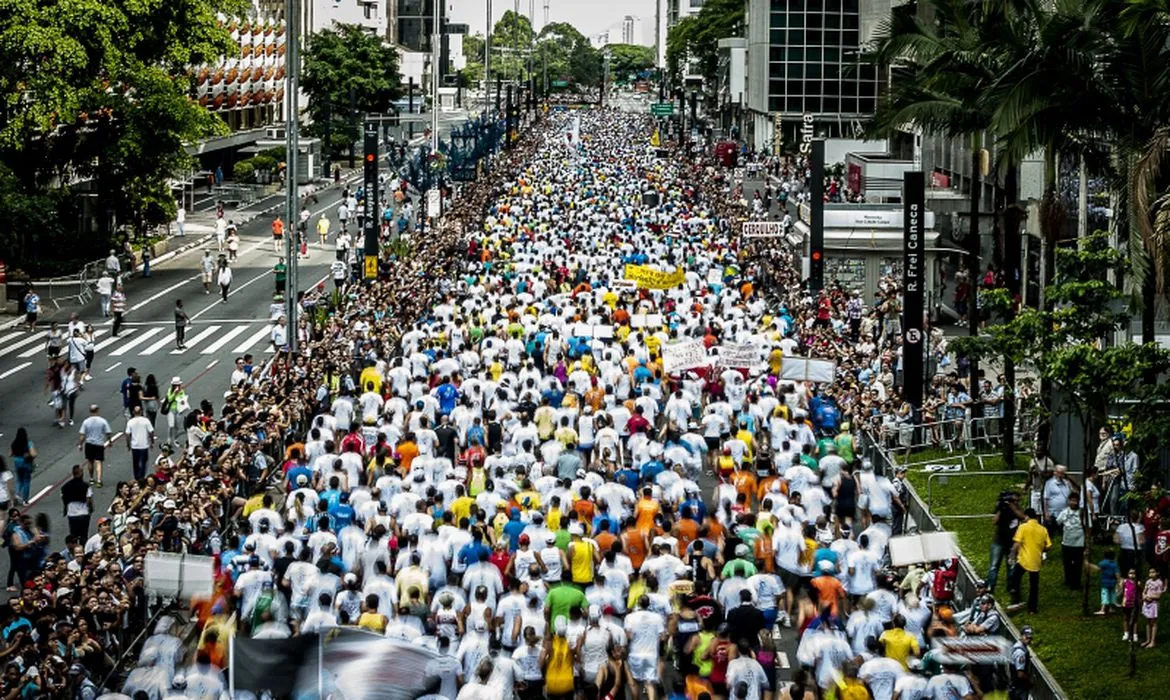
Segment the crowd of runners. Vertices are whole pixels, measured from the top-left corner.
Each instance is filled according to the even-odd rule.
[[[123,482],[96,535],[57,552],[38,540],[36,523],[16,511],[15,556],[27,557],[21,591],[1,613],[6,697],[92,697],[127,636],[147,623],[142,556],[154,549],[216,556],[217,593],[196,605],[197,643],[185,650],[167,621],[148,638],[118,698],[214,698],[227,694],[228,638],[281,639],[348,626],[430,648],[434,697],[456,700],[527,698],[848,698],[953,700],[1006,689],[1026,698],[1028,629],[1007,673],[962,667],[931,649],[933,637],[996,634],[1002,624],[988,594],[964,611],[954,609],[954,561],[895,571],[889,567],[888,542],[905,523],[901,475],[876,473],[853,438],[858,429],[888,429],[900,409],[897,306],[866,304],[845,288],[810,295],[800,284],[799,261],[783,242],[743,243],[736,234],[728,171],[707,160],[656,158],[645,117],[587,109],[548,117],[496,163],[490,182],[466,187],[452,212],[374,284],[350,288],[331,315],[311,307],[297,329],[301,352],[237,374],[218,406],[201,406],[200,430],[140,481]],[[820,385],[780,378],[789,356],[819,357],[837,362],[836,380]],[[676,371],[665,364],[672,347],[698,341],[710,359]],[[731,365],[718,357],[733,346],[756,353]],[[896,281],[884,281],[883,295],[897,297]]]

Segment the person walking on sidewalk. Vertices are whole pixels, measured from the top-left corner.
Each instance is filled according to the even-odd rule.
[[[107,319],[110,315],[110,301],[114,285],[114,279],[108,270],[105,270],[95,284],[95,287],[99,298],[99,302],[102,315]]]
[[[182,300],[178,299],[175,304],[174,313],[175,333],[176,349],[181,350],[186,349],[185,342],[185,332],[187,327],[191,322],[190,318],[184,309]]]
[[[106,446],[112,431],[109,424],[104,417],[99,415],[100,411],[98,404],[90,404],[89,409],[89,415],[81,424],[78,434],[78,450],[83,452],[87,463],[91,484],[95,483],[99,489],[103,486],[102,480]]]
[[[209,250],[205,250],[204,255],[200,262],[200,266],[202,275],[202,281],[206,295],[210,293],[209,289],[215,269],[215,261],[211,258]]]
[[[280,255],[283,251],[284,222],[278,214],[274,219],[271,226],[274,253]]]
[[[275,293],[282,296],[285,292],[287,280],[287,266],[282,255],[273,267],[275,289]]]
[[[177,233],[178,237],[185,237],[185,226],[186,212],[184,207],[181,203],[177,205],[176,216]]]
[[[85,542],[89,536],[88,532],[93,506],[93,490],[91,485],[86,483],[84,479],[81,464],[75,464],[71,469],[72,478],[63,484],[61,488],[61,493],[63,504],[63,514],[68,521],[70,535],[80,542]]]
[[[124,316],[126,312],[126,298],[122,282],[118,282],[111,296],[110,303],[113,319],[112,337],[118,337],[123,323]]]
[[[217,281],[221,291],[221,303],[227,304],[230,286],[232,282],[232,270],[229,265],[227,260],[221,259],[217,277]]]

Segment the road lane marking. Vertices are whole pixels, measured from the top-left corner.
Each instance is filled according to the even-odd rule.
[[[0,375],[0,380],[4,379],[30,366],[32,363],[31,361],[27,361],[1,374]]]
[[[115,369],[120,366],[121,366],[122,362],[120,361],[116,363],[115,363],[105,370],[103,372],[107,373]]]
[[[40,348],[34,347],[19,354],[18,357],[23,358],[30,358],[43,350]],[[94,336],[95,338],[101,335],[106,331],[102,330],[95,330]],[[68,344],[62,351],[63,355],[68,353]],[[96,353],[96,346],[95,351]]]
[[[227,344],[234,338],[248,329],[247,325],[241,325],[233,328],[210,345],[203,349],[201,353],[205,355],[212,354],[218,351]]]
[[[144,334],[115,350],[110,353],[111,357],[124,355],[132,349],[145,342],[155,335],[163,331],[163,326],[146,330]]]
[[[169,343],[176,341],[177,332],[171,332],[158,341],[141,351],[138,355],[148,356],[153,354]]]
[[[215,366],[219,363],[219,360],[214,360],[211,362],[206,366],[205,370],[209,370]]]
[[[272,330],[268,327],[264,327],[237,346],[231,351],[234,353],[243,353],[257,342],[263,338],[270,336]]]
[[[15,351],[20,348],[30,343],[46,337],[48,332],[42,331],[34,334],[26,338],[0,350],[0,357]],[[39,350],[43,348],[36,348]]]
[[[196,344],[208,336],[213,334],[221,328],[218,324],[209,326],[193,337],[185,341],[184,345],[194,345]],[[183,354],[185,350],[174,349],[170,354],[175,355]]]
[[[43,488],[32,497],[26,505],[26,508],[32,506],[42,498],[55,487],[55,484],[49,484]]]
[[[256,276],[229,292],[228,299],[234,296],[244,289],[256,282],[272,274],[271,269]],[[191,316],[191,320],[196,320],[201,316],[214,309],[224,305],[221,300],[217,300]]]
[[[123,333],[118,336],[112,336],[97,344],[94,349],[96,353],[113,344],[121,341],[128,336],[136,332],[136,329],[126,329]]]

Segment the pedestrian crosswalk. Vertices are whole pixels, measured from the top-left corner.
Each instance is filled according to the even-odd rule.
[[[95,354],[98,361],[102,358],[145,357],[164,354],[177,355],[213,355],[219,353],[237,354],[274,352],[270,342],[271,324],[254,320],[251,322],[224,322],[206,325],[198,323],[186,329],[185,350],[175,348],[176,333],[173,325],[166,324],[123,327],[118,337],[111,335],[112,327],[95,328]],[[41,329],[33,332],[12,330],[8,332],[0,332],[0,380],[10,376],[29,366],[42,366],[30,358],[42,358],[47,354],[48,332]]]

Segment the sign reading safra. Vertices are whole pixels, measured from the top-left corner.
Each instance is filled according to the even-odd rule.
[[[667,103],[653,103],[650,107],[650,111],[653,116],[669,116],[673,115],[675,111],[675,107],[674,103],[669,102]]]

